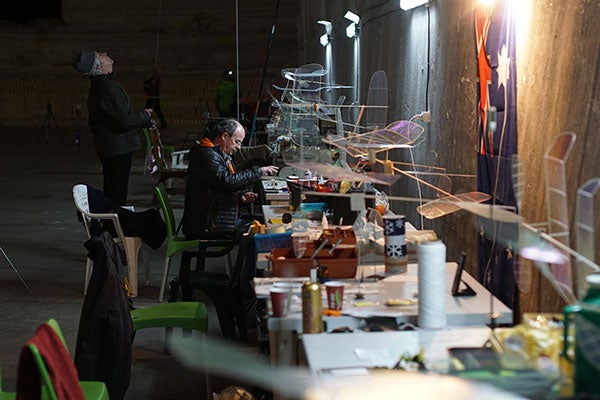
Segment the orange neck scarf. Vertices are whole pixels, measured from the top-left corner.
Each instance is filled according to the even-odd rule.
[[[202,138],[199,144],[204,147],[216,147],[214,143],[209,139],[207,138]],[[232,174],[235,174],[235,169],[232,162],[230,158],[228,158],[227,165],[227,166],[229,170]]]

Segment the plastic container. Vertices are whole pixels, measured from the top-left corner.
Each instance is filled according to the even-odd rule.
[[[301,203],[299,209],[303,217],[308,219],[315,220],[321,220],[324,213],[327,211],[328,207],[327,203],[321,202],[316,202],[312,203]]]
[[[257,253],[264,253],[271,252],[274,248],[285,247],[292,247],[291,231],[281,233],[263,234],[258,234],[254,235],[255,245]]]
[[[600,354],[597,345],[600,334],[600,274],[591,274],[586,277],[586,281],[589,285],[589,289],[585,297],[577,304],[569,305],[564,308],[564,332],[563,357],[573,363],[575,394],[600,395],[600,361]],[[575,322],[575,344],[574,359],[570,356],[569,343],[569,327],[572,317]]]

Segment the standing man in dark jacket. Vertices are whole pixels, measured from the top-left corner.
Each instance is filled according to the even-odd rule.
[[[121,205],[125,205],[127,201],[128,184],[131,167],[133,152],[140,148],[139,128],[152,126],[151,115],[153,109],[147,109],[140,111],[132,111],[129,96],[113,75],[113,60],[105,53],[90,51],[82,51],[73,58],[73,69],[89,77],[91,84],[88,99],[89,127],[94,136],[94,140],[97,153],[102,163],[104,180],[103,185],[104,194]]]
[[[245,130],[239,122],[233,119],[226,119],[221,121],[197,144],[190,150],[183,221],[183,232],[187,238],[227,238],[234,237],[237,233],[237,226],[239,214],[239,203],[248,204],[256,200],[257,194],[247,189],[260,180],[261,176],[275,175],[279,168],[273,165],[261,167],[254,166],[236,172],[231,156],[240,148],[245,136]]]

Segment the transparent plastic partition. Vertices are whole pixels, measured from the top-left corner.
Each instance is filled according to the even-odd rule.
[[[546,186],[548,234],[566,246],[570,246],[570,238],[568,212],[566,170],[566,163],[576,139],[576,135],[571,132],[564,132],[555,136],[552,144],[549,146],[545,155],[546,169]],[[573,285],[571,271],[570,259],[567,265],[552,265],[552,272],[555,278],[563,285],[572,289]]]
[[[595,225],[596,223],[594,202],[595,198],[600,190],[600,178],[593,178],[584,183],[577,191],[576,219],[576,249],[578,253],[590,260],[595,261]],[[577,295],[580,299],[584,296],[588,289],[588,285],[585,280],[586,276],[595,271],[592,267],[578,258],[576,268]]]

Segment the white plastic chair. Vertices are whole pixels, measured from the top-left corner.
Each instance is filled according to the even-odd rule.
[[[171,154],[171,169],[180,169],[187,170],[188,166],[189,152],[189,150],[185,149],[187,150],[182,150],[176,151]]]
[[[78,184],[73,187],[73,197],[75,205],[82,215],[84,224],[88,238],[91,238],[91,224],[92,220],[111,220],[115,228],[117,234],[116,243],[121,243],[125,249],[126,259],[128,270],[128,276],[130,288],[130,295],[133,297],[137,296],[138,290],[137,276],[138,262],[138,255],[142,242],[141,237],[131,237],[125,236],[118,217],[117,213],[91,213],[89,209],[87,186],[83,184]],[[92,270],[92,261],[87,257],[86,264],[86,269],[84,289],[84,294],[86,293]]]

